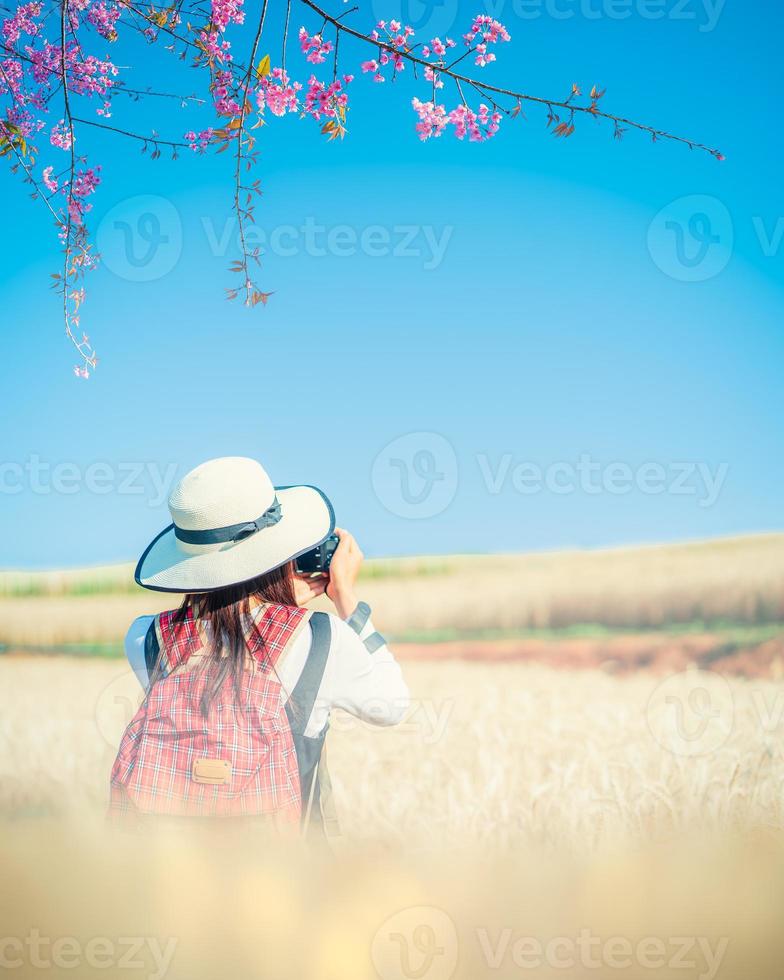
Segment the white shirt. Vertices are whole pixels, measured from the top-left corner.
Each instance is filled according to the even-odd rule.
[[[383,726],[396,725],[401,721],[409,705],[410,696],[400,668],[384,641],[371,653],[365,644],[369,639],[371,648],[381,641],[369,618],[358,635],[346,622],[329,613],[331,628],[330,650],[316,701],[305,731],[306,736],[315,737],[322,731],[333,708],[339,708],[364,721]],[[128,660],[141,685],[146,689],[148,681],[144,649],[146,636],[154,616],[141,616],[132,623],[125,640],[125,649]],[[311,631],[307,628],[300,631],[279,669],[278,673],[283,689],[291,693],[299,679],[310,651]]]

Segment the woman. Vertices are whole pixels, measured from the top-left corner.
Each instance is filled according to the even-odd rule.
[[[186,595],[178,609],[134,621],[126,638],[126,655],[148,695],[123,736],[112,772],[110,815],[141,821],[148,817],[259,817],[275,825],[319,825],[327,832],[335,831],[328,809],[328,783],[321,755],[332,709],[338,707],[365,721],[381,725],[397,725],[408,706],[409,694],[394,657],[371,623],[369,606],[357,600],[355,585],[363,557],[351,534],[335,527],[332,506],[318,489],[306,486],[275,488],[259,463],[247,458],[222,458],[205,463],[186,475],[170,494],[169,507],[173,523],[157,536],[140,559],[135,578],[143,588]],[[340,538],[327,574],[297,574],[295,559],[324,542],[334,532]],[[303,605],[326,591],[338,614],[310,613]]]

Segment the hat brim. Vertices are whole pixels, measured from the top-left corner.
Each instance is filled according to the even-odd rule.
[[[135,572],[136,584],[153,591],[180,593],[200,593],[213,591],[249,580],[283,565],[317,546],[333,533],[335,525],[334,511],[329,500],[318,488],[303,485],[276,488],[282,516],[279,522],[235,543],[229,543],[217,549],[194,554],[184,554],[175,535],[174,524],[170,525],[153,540],[140,559]]]

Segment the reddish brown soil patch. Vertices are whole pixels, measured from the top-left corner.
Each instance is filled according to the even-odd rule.
[[[401,659],[418,660],[443,660],[454,659],[481,662],[521,662],[538,663],[557,668],[600,669],[615,673],[645,669],[660,673],[668,673],[694,666],[739,676],[776,678],[784,676],[784,635],[747,647],[739,647],[718,635],[705,634],[675,635],[651,634],[636,634],[601,638],[567,638],[560,640],[516,639],[488,641],[472,640],[435,643],[395,643],[394,650]]]

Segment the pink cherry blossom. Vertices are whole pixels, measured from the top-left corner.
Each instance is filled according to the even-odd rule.
[[[196,153],[204,153],[209,144],[213,141],[214,131],[211,127],[198,132],[192,130],[185,133],[183,138],[188,143],[191,150]]]
[[[333,118],[337,116],[340,109],[346,109],[348,102],[348,95],[342,90],[346,80],[337,79],[328,85],[317,79],[316,75],[311,75],[307,87],[304,104],[304,111],[318,121],[323,118]]]
[[[306,56],[306,61],[316,64],[323,63],[327,54],[332,51],[332,42],[323,40],[321,34],[309,35],[305,28],[301,27],[299,33],[299,39],[301,50]]]
[[[50,192],[54,193],[58,191],[59,187],[57,180],[52,177],[54,167],[50,165],[44,168],[42,174],[42,178],[45,186]]]
[[[93,193],[100,182],[100,165],[86,170],[78,172],[75,176],[73,190],[73,196],[80,198],[84,198]]]
[[[409,39],[413,37],[415,31],[409,26],[402,26],[400,22],[394,20],[389,22],[381,20],[377,24],[375,29],[371,32],[370,37],[375,40],[379,40],[390,46],[399,50],[390,51],[385,48],[380,49],[377,59],[363,62],[361,66],[363,72],[372,73],[374,82],[381,83],[386,80],[381,69],[392,63],[394,74],[400,73],[405,70],[406,62],[402,52],[410,51]]]
[[[498,132],[500,121],[500,113],[496,112],[491,113],[487,105],[481,104],[477,113],[463,103],[447,114],[445,106],[432,102],[422,102],[414,97],[412,105],[419,119],[415,128],[421,140],[440,137],[449,123],[453,126],[457,138],[462,140],[467,136],[471,142],[479,142],[489,139]]]
[[[61,120],[53,126],[50,135],[50,143],[54,146],[58,147],[64,150],[70,150],[72,142],[70,129],[65,126],[65,121]]]
[[[230,23],[239,24],[244,23],[245,14],[242,8],[243,0],[212,0],[211,6],[212,18],[212,22],[220,31],[224,31]]]
[[[439,89],[443,88],[444,83],[439,74],[438,71],[427,65],[424,70],[424,78],[432,83],[434,88]]]
[[[262,78],[256,94],[257,106],[261,113],[267,108],[276,116],[282,116],[287,112],[296,112],[299,108],[298,94],[302,88],[302,84],[298,82],[291,82],[288,75],[282,68],[275,67],[267,77]]]
[[[231,46],[230,42],[224,39],[221,33],[218,29],[209,30],[205,29],[197,33],[198,40],[208,59],[208,63],[212,69],[215,63],[220,64],[224,64],[229,63],[233,60],[230,52]],[[155,40],[154,36],[151,40]]]
[[[20,5],[14,15],[3,22],[2,35],[4,43],[8,45],[14,45],[24,33],[33,37],[39,33],[41,25],[35,21],[41,16],[43,5],[39,2],[32,2]]]
[[[488,44],[496,44],[499,40],[507,43],[510,39],[508,31],[501,23],[493,19],[488,15],[478,15],[474,20],[470,31],[463,36],[466,46],[477,52],[474,63],[481,68],[496,60],[496,55],[488,50]]]
[[[233,116],[240,112],[240,104],[235,92],[232,72],[226,69],[215,69],[212,93],[216,110],[221,115]]]
[[[491,114],[487,105],[481,104],[478,113],[474,113],[467,105],[463,104],[452,110],[449,114],[449,122],[453,124],[457,138],[463,140],[467,134],[471,142],[480,142],[490,138],[498,132],[501,116],[497,111]]]
[[[95,28],[100,35],[110,41],[116,40],[117,36],[116,25],[121,13],[120,4],[107,3],[102,0],[98,0],[88,10],[87,19]]]
[[[477,56],[474,63],[481,67],[485,66],[491,62],[496,60],[496,56],[493,52],[488,53],[486,44],[482,43],[476,45]]]
[[[415,97],[412,101],[412,105],[420,120],[415,126],[420,139],[424,141],[432,137],[440,137],[446,127],[448,120],[445,109],[443,105],[437,105],[433,102],[422,102]]]
[[[433,55],[437,57],[443,57],[446,53],[446,47],[444,43],[442,43],[440,39],[437,37],[431,41],[431,47]]]

